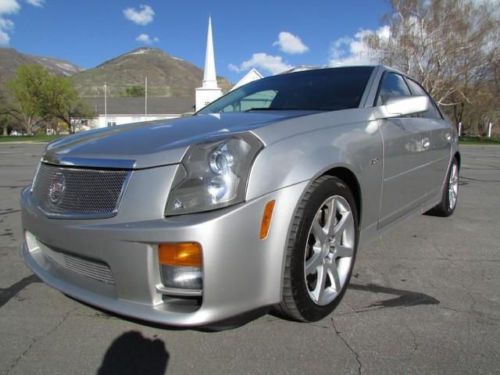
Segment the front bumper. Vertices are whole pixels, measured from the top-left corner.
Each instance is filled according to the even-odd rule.
[[[163,212],[176,166],[167,166],[133,172],[116,216],[110,219],[82,220],[49,219],[32,201],[29,189],[24,190],[21,196],[22,220],[26,239],[22,248],[26,264],[46,283],[68,295],[85,302],[116,313],[148,321],[175,326],[197,326],[217,322],[260,307],[280,302],[284,254],[289,226],[297,203],[307,182],[288,187],[233,207],[204,213],[165,218]],[[159,291],[160,277],[156,244],[167,242],[182,242],[193,241],[200,243],[203,249],[203,292],[201,300],[168,296]],[[54,259],[63,254],[109,267],[113,282],[104,282],[80,273],[78,266],[71,268],[64,267]],[[259,231],[265,204],[272,199],[276,200],[269,236],[264,240],[259,240]]]

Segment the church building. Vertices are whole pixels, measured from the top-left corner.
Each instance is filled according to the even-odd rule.
[[[196,112],[208,104],[217,99],[223,95],[222,89],[218,86],[216,72],[214,51],[211,16],[209,18],[206,49],[204,72],[202,87],[196,88]]]

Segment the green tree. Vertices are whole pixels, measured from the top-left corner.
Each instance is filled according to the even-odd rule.
[[[43,93],[44,97],[44,102],[41,108],[44,115],[49,118],[54,118],[63,121],[68,127],[71,133],[75,133],[74,119],[79,118],[90,118],[95,117],[95,114],[84,101],[83,102],[78,93],[69,79],[63,77],[51,76],[45,82]]]
[[[73,134],[74,130],[73,118],[84,117],[88,118],[96,116],[81,99],[78,93],[70,80],[64,77],[56,76],[49,74],[47,70],[39,65],[25,65],[18,68],[15,78],[8,83],[8,88],[13,100],[11,108],[11,114],[22,122],[24,128],[28,134],[32,134],[35,127],[43,122],[57,119],[67,124],[69,129]]]
[[[3,130],[2,131],[2,135],[4,136],[8,135],[8,116],[10,111],[9,110],[6,97],[3,91],[3,90],[0,89],[0,123]]]
[[[12,102],[10,110],[10,114],[20,121],[25,131],[31,136],[35,127],[46,119],[47,115],[44,110],[45,86],[50,77],[48,71],[39,65],[23,65],[18,68],[15,78],[8,82],[8,90],[12,98]]]
[[[126,96],[133,97],[141,97],[145,96],[145,88],[142,86],[135,85],[126,88]]]

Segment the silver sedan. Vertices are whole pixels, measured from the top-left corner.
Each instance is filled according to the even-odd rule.
[[[227,94],[190,117],[159,123],[127,125],[81,133],[49,144],[32,183],[21,194],[22,217],[25,239],[22,250],[27,265],[46,283],[74,298],[123,315],[169,325],[182,326],[206,325],[269,306],[298,321],[316,321],[331,313],[347,289],[358,248],[401,220],[426,211],[443,217],[452,214],[457,203],[460,160],[456,132],[424,89],[416,81],[382,65],[309,70],[272,76],[248,84]]]

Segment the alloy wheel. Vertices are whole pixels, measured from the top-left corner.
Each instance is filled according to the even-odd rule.
[[[315,214],[309,233],[304,259],[304,271],[306,287],[312,301],[316,304],[322,306],[329,304],[340,294],[347,280],[353,259],[355,242],[355,225],[351,207],[344,197],[336,195],[326,199]]]
[[[448,195],[449,209],[452,210],[454,209],[457,202],[458,194],[458,183],[459,179],[458,174],[458,168],[457,163],[453,163],[452,168],[450,174],[448,186]]]

